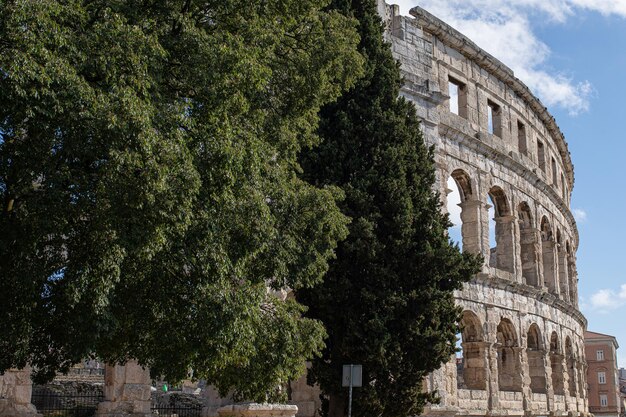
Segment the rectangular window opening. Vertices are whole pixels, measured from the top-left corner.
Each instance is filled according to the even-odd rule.
[[[602,350],[597,350],[596,354],[598,362],[599,361],[604,360],[604,351]]]
[[[458,115],[462,117],[467,118],[467,91],[465,84],[449,76],[448,86],[449,96],[450,96],[449,103],[449,109],[451,113]]]
[[[604,372],[598,372],[598,383],[601,384],[606,384],[606,373]]]
[[[522,154],[527,155],[528,150],[527,147],[526,133],[525,126],[523,123],[518,120],[517,125],[518,147],[518,151]]]
[[[554,187],[557,187],[558,186],[557,181],[557,167],[556,162],[554,158],[551,158],[552,176],[552,183]]]
[[[487,110],[488,112],[488,132],[499,137],[502,137],[502,129],[501,110],[500,106],[489,100],[487,101],[488,106]]]
[[[543,143],[541,141],[537,141],[537,148],[538,164],[541,170],[545,172],[546,169],[545,164],[545,152]]]
[[[603,407],[607,407],[608,405],[608,399],[607,395],[603,394],[601,395],[600,396],[600,405]]]

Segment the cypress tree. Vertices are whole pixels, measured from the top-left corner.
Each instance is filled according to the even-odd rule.
[[[366,72],[353,88],[322,109],[319,133],[324,143],[301,156],[304,178],[318,186],[336,185],[344,191],[345,199],[341,204],[342,211],[352,219],[348,238],[339,245],[336,259],[331,264],[323,285],[297,292],[297,298],[309,307],[309,316],[323,321],[329,336],[322,357],[313,360],[308,382],[320,384],[325,401],[324,414],[334,417],[345,415],[348,393],[341,386],[342,364],[363,364],[363,387],[354,391],[353,416],[404,416],[420,414],[426,402],[436,401],[436,394],[421,391],[423,378],[449,359],[454,352],[460,311],[455,305],[453,292],[479,270],[480,258],[461,252],[447,237],[448,217],[442,211],[438,193],[434,191],[435,175],[433,152],[424,143],[414,105],[399,96],[401,81],[399,67],[383,37],[383,28],[374,0],[333,0],[330,7],[359,20],[360,50],[366,61]]]

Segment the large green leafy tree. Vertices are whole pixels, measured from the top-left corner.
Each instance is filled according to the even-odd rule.
[[[40,381],[92,354],[112,363],[135,358],[155,374],[173,381],[185,377],[189,369],[225,391],[233,388],[238,396],[254,399],[273,398],[273,388],[302,371],[304,360],[321,349],[324,330],[318,322],[302,317],[303,308],[294,301],[281,302],[267,289],[304,288],[320,282],[338,240],[346,236],[346,219],[336,207],[340,192],[332,187],[317,188],[297,178],[299,150],[315,144],[319,107],[335,98],[355,81],[362,64],[354,21],[334,11],[324,11],[326,0],[178,0],[162,1],[0,0],[0,370],[32,364]]]
[[[322,286],[298,292],[298,298],[310,307],[309,316],[323,320],[329,335],[322,357],[313,361],[309,381],[319,383],[328,400],[327,413],[334,417],[346,415],[347,390],[341,387],[342,364],[363,364],[363,387],[354,390],[353,415],[403,417],[420,413],[426,401],[435,401],[433,393],[422,392],[422,379],[454,353],[459,313],[452,294],[479,269],[480,262],[476,257],[461,253],[447,238],[448,217],[442,212],[438,193],[434,192],[435,174],[432,150],[425,147],[414,106],[399,96],[401,81],[398,66],[382,36],[383,30],[374,0],[333,0],[331,7],[359,20],[360,48],[366,59],[366,73],[353,88],[338,100],[322,108],[320,130],[324,143],[303,156],[304,177],[318,186],[336,185],[342,188],[347,198],[341,203],[342,211],[352,219],[347,240],[340,243],[334,260]]]

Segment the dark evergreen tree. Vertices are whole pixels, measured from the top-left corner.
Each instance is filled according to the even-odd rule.
[[[323,321],[329,335],[323,356],[313,361],[308,380],[319,384],[326,399],[326,413],[333,417],[344,416],[347,405],[347,390],[341,387],[342,364],[363,364],[363,387],[354,391],[353,415],[397,417],[419,414],[427,401],[436,401],[435,394],[422,392],[422,379],[454,354],[460,310],[455,306],[453,292],[479,270],[480,258],[461,252],[447,237],[448,217],[441,210],[439,195],[434,191],[435,173],[432,150],[424,144],[414,106],[398,95],[401,82],[399,68],[383,38],[383,27],[374,0],[333,0],[332,7],[359,20],[361,53],[366,57],[366,75],[335,103],[325,106],[321,112],[320,134],[324,143],[301,157],[305,178],[317,186],[337,185],[346,193],[341,210],[352,219],[348,238],[340,244],[323,285],[298,293],[298,299],[310,307],[309,316]]]

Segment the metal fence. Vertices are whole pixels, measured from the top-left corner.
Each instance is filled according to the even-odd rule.
[[[31,401],[40,413],[45,417],[94,417],[98,405],[104,398],[101,392],[91,391],[79,392],[81,391],[71,392],[56,392],[50,388],[44,387],[34,386]]]
[[[176,416],[181,417],[202,417],[202,406],[198,405],[194,405],[182,406],[180,405],[174,406],[154,405],[151,409],[153,415],[172,417]]]
[[[82,385],[77,388],[65,385],[61,390],[58,386],[43,385],[39,386],[35,385],[33,389],[31,401],[44,417],[94,417],[99,403],[105,400],[100,386],[98,389],[85,389],[86,385]],[[202,405],[198,403],[191,403],[171,398],[169,403],[164,403],[153,396],[151,410],[152,416],[169,417],[202,417]]]

